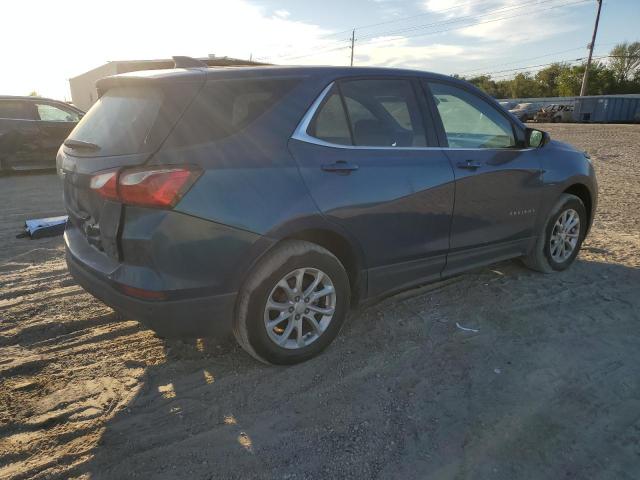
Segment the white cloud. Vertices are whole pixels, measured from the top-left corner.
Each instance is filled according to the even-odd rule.
[[[378,37],[369,44],[356,45],[355,64],[360,65],[421,69],[444,73],[454,72],[456,63],[477,59],[485,58],[486,52],[481,48],[458,44],[436,43],[428,45],[417,45],[411,44],[410,39],[400,36],[392,36],[388,37]]]
[[[67,79],[104,63],[108,60],[166,58],[176,55],[205,56],[210,53],[240,58],[273,57],[280,55],[304,54],[336,44],[332,40],[320,38],[332,32],[317,25],[292,20],[284,10],[273,12],[244,0],[228,0],[217,2],[203,2],[199,0],[182,0],[178,3],[155,0],[111,0],[106,8],[102,0],[67,0],[62,7],[59,2],[40,0],[22,0],[3,5],[3,15],[7,18],[29,18],[28,35],[25,35],[24,22],[4,22],[0,41],[0,57],[7,68],[0,78],[0,92],[4,94],[25,94],[34,89],[45,95],[60,98],[69,96]],[[10,43],[8,39],[20,39]]]
[[[489,42],[508,42],[513,45],[542,40],[576,29],[577,25],[571,21],[567,21],[566,14],[576,7],[556,8],[564,5],[558,0],[533,0],[527,4],[519,0],[489,0],[480,2],[471,0],[425,0],[423,5],[426,10],[435,14],[434,21],[447,21],[441,27],[433,26],[433,31],[451,29],[450,34],[471,37],[477,40]]]
[[[45,95],[61,98],[69,96],[67,79],[111,60],[128,59],[168,58],[173,55],[205,56],[211,54],[257,59],[280,64],[318,64],[349,65],[348,34],[327,36],[333,32],[312,23],[296,21],[289,11],[268,9],[244,0],[205,2],[198,0],[182,0],[178,3],[159,0],[111,0],[107,9],[102,0],[66,0],[64,7],[49,0],[23,0],[2,6],[5,18],[29,18],[29,35],[24,34],[24,22],[4,22],[0,44],[0,57],[7,69],[0,78],[0,92],[6,94],[25,94],[34,89]],[[376,65],[421,68],[444,72],[467,70],[476,66],[467,64],[472,60],[498,58],[518,45],[548,37],[576,27],[558,9],[546,13],[533,2],[529,8],[505,12],[504,16],[525,12],[528,16],[471,26],[445,33],[410,38],[414,32],[362,40],[356,43],[355,58],[357,65]],[[423,0],[423,7],[434,15],[419,21],[426,23],[479,13],[499,7],[513,6],[523,0]],[[431,27],[414,33],[434,31]],[[52,24],[65,27],[52,29]],[[446,29],[458,24],[446,24]],[[6,39],[21,39],[17,43]]]
[[[288,18],[291,14],[288,10],[283,9],[278,9],[280,10],[276,10],[274,13],[276,17],[284,18],[284,19]]]
[[[458,15],[470,14],[473,5],[468,1],[460,0],[426,0],[424,3],[424,7],[429,11],[442,14],[449,18]]]

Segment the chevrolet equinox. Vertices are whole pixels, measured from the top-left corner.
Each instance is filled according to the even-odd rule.
[[[64,238],[69,271],[83,287],[105,303],[165,336],[210,336],[232,331],[240,345],[260,362],[294,364],[320,353],[338,334],[351,307],[409,288],[502,260],[521,257],[528,267],[546,273],[567,269],[575,259],[592,222],[597,200],[597,182],[587,154],[528,127],[471,84],[451,77],[418,71],[374,68],[293,67],[206,68],[176,60],[177,69],[130,73],[104,78],[97,85],[100,97],[59,149],[57,163],[69,217]]]

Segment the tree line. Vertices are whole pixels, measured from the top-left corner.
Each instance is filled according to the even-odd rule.
[[[453,77],[465,79],[495,98],[517,98],[540,97],[575,96],[579,95],[583,76],[586,66],[586,62],[579,65],[572,65],[568,63],[559,62],[551,64],[534,74],[528,72],[516,74],[512,79],[498,80],[492,79],[490,75],[481,75],[473,77],[462,77],[457,74]],[[598,95],[640,93],[640,42],[625,42],[615,46],[605,59],[592,61],[589,72],[587,95]]]

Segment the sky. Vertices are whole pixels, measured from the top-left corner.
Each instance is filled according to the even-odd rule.
[[[409,68],[469,76],[482,73],[491,73],[495,79],[508,78],[524,67],[543,65],[551,62],[585,57],[591,37],[597,5],[596,0],[285,0],[174,0],[4,0],[0,39],[0,58],[3,65],[0,77],[0,94],[25,95],[35,90],[42,96],[70,100],[68,79],[109,61],[133,59],[169,58],[173,55],[203,57],[212,54],[281,64],[304,65],[349,65],[351,29],[355,28],[354,65],[359,66],[380,66]],[[605,55],[617,42],[640,41],[640,0],[604,0],[594,55]]]

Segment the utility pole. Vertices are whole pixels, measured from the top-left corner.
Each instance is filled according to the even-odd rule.
[[[584,74],[580,92],[580,96],[585,96],[587,92],[588,83],[588,79],[589,69],[591,64],[594,46],[595,44],[598,26],[601,10],[602,4],[602,0],[597,0],[598,4],[597,14],[595,22],[594,29],[591,42],[589,46],[589,53],[587,62]]]
[[[355,33],[355,29],[352,30],[351,43],[351,57],[350,64],[351,68],[353,66],[354,54]]]

